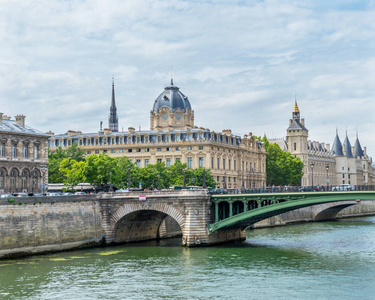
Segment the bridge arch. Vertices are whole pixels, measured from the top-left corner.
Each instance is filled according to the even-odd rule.
[[[112,215],[111,220],[112,242],[118,243],[127,242],[158,239],[165,237],[169,237],[178,235],[182,235],[185,223],[184,215],[180,211],[169,205],[165,204],[159,204],[152,207],[144,206],[130,203],[126,203],[119,207]]]

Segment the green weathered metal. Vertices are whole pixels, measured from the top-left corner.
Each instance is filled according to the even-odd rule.
[[[375,200],[375,191],[349,191],[345,192],[318,192],[296,193],[283,193],[247,194],[213,195],[210,200],[215,204],[215,216],[216,222],[212,224],[207,224],[209,232],[212,233],[218,230],[222,230],[232,228],[245,228],[250,225],[273,216],[290,211],[301,208],[330,202],[353,201],[353,205],[357,203],[357,200]],[[237,201],[244,202],[244,212],[234,215],[229,214],[229,217],[222,220],[218,220],[218,211],[220,202],[225,202],[229,203],[231,212],[233,203]],[[250,210],[246,210],[246,203],[249,201],[255,201],[258,203],[258,207]],[[260,206],[263,200],[271,200],[273,204],[270,204],[266,206]],[[283,202],[274,203],[281,200]]]

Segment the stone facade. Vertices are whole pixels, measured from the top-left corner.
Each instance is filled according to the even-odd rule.
[[[220,132],[211,131],[206,128],[194,126],[194,112],[187,97],[179,91],[172,81],[156,99],[150,114],[150,130],[136,131],[134,127],[129,127],[128,131],[116,132],[110,129],[100,130],[96,133],[83,133],[79,131],[69,131],[65,134],[53,135],[49,141],[49,146],[52,152],[58,147],[66,148],[75,143],[85,151],[87,155],[92,154],[106,153],[113,157],[126,156],[140,167],[144,167],[157,162],[163,162],[168,166],[172,165],[177,160],[187,164],[189,168],[205,167],[210,170],[219,187],[240,188],[243,184],[245,188],[256,187],[264,187],[266,183],[266,153],[264,145],[254,138],[252,133],[246,134],[242,137],[233,134],[229,128]]]
[[[18,192],[33,193],[39,193],[43,191],[43,183],[47,189],[48,175],[48,141],[49,135],[45,134],[25,125],[25,116],[21,115],[16,116],[14,121],[0,112],[0,193],[14,193]]]
[[[325,186],[335,186],[340,184],[363,185],[375,185],[375,171],[372,165],[372,158],[367,155],[366,148],[362,149],[357,136],[354,148],[351,146],[347,135],[343,145],[342,145],[337,133],[331,150],[329,144],[308,140],[308,131],[305,126],[305,120],[300,118],[300,112],[296,101],[292,115],[292,119],[289,120],[289,126],[287,130],[286,139],[270,140],[270,142],[274,142],[278,144],[282,150],[290,152],[293,155],[300,158],[304,164],[303,175],[301,182],[302,186],[316,185]]]

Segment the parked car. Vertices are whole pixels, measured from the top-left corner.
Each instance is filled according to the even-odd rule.
[[[44,196],[44,194],[40,193],[33,193],[33,196],[38,196],[36,197]]]
[[[317,186],[305,186],[303,187],[302,187],[298,190],[301,192],[306,192],[319,191],[319,187]]]
[[[86,192],[80,191],[79,192],[75,192],[74,195],[86,195]]]
[[[355,190],[355,187],[353,185],[345,184],[341,184],[338,186],[332,187],[332,191],[351,191]]]
[[[129,192],[129,190],[127,189],[119,189],[115,191],[116,193],[125,192]]]
[[[26,193],[14,193],[14,195],[13,193],[14,197],[26,197],[30,196]]]
[[[71,192],[65,192],[61,195],[66,196],[75,195]]]
[[[60,196],[60,193],[54,192],[50,192],[45,195],[47,196]]]
[[[0,197],[3,198],[14,197],[12,194],[1,194]]]

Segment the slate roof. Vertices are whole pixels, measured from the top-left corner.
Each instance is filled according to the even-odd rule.
[[[0,133],[4,132],[11,133],[29,134],[33,135],[44,136],[49,136],[49,135],[37,130],[32,128],[28,126],[24,126],[24,127],[18,124],[15,120],[11,120],[3,119],[1,124],[0,125]]]
[[[354,157],[363,157],[364,155],[363,151],[360,144],[358,137],[357,136],[354,146]]]
[[[344,156],[342,149],[342,145],[337,132],[336,131],[336,136],[334,141],[333,144],[332,148],[332,152],[334,156]]]
[[[346,136],[346,137],[344,141],[344,145],[346,157],[353,157],[353,155],[351,149],[351,145],[347,135]]]

